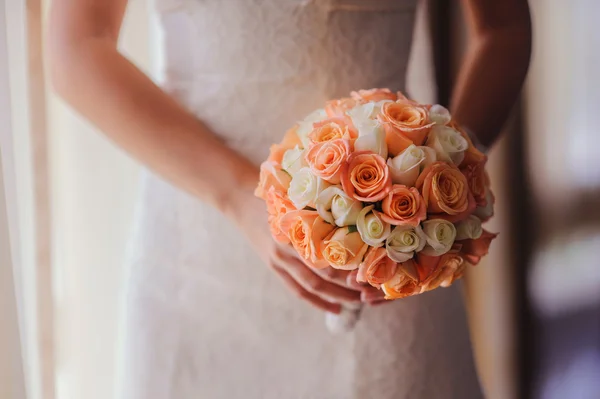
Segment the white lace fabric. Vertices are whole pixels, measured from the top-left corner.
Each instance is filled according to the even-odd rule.
[[[333,337],[325,328],[324,315],[291,295],[248,247],[243,236],[222,215],[149,173],[145,178],[132,251],[128,295],[121,398],[134,399],[239,398],[259,399],[476,398],[482,397],[473,362],[464,309],[458,286],[365,310],[354,332]],[[269,148],[292,124],[329,99],[342,96],[355,89],[377,87],[404,90],[417,0],[157,0],[164,32],[165,62],[164,87],[238,151],[257,164],[266,157]]]

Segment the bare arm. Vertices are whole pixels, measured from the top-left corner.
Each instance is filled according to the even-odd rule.
[[[489,146],[494,142],[501,130],[519,94],[528,69],[531,51],[531,30],[530,15],[527,0],[461,0],[469,29],[469,42],[468,51],[459,75],[453,94],[451,105],[454,117],[462,124],[475,133],[482,144]]]
[[[257,168],[225,145],[196,118],[152,82],[149,78],[117,51],[117,42],[127,0],[54,0],[51,11],[49,37],[49,59],[52,81],[57,92],[79,112],[93,123],[120,147],[170,181],[226,213],[234,212],[237,194],[251,195],[258,180]]]
[[[328,276],[313,271],[286,248],[282,248],[274,242],[269,232],[264,202],[254,197],[253,192],[258,182],[258,169],[247,160],[226,146],[197,119],[158,87],[146,76],[117,51],[117,42],[127,0],[54,0],[50,18],[50,64],[53,84],[58,93],[78,111],[92,122],[119,146],[169,180],[220,210],[234,220],[266,264],[272,268],[291,291],[317,308],[336,313],[341,311],[340,302],[360,302],[360,289],[347,287],[345,273],[338,271]]]

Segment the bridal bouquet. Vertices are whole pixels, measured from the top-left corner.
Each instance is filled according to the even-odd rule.
[[[496,236],[481,227],[493,214],[494,198],[485,169],[487,157],[476,148],[466,132],[454,122],[448,110],[440,105],[422,105],[384,88],[352,92],[350,97],[330,101],[288,131],[281,143],[272,145],[268,159],[261,165],[260,182],[255,194],[266,201],[270,227],[275,241],[291,244],[308,265],[315,268],[358,269],[357,280],[383,290],[386,299],[398,299],[449,286],[463,275],[466,263],[476,265],[487,252],[491,242]]]

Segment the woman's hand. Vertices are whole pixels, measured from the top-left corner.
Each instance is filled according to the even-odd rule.
[[[342,303],[359,303],[361,299],[361,287],[351,287],[346,283],[349,272],[330,268],[317,270],[311,268],[304,263],[294,249],[289,245],[282,245],[273,240],[268,226],[266,209],[264,202],[247,192],[237,194],[239,203],[243,205],[237,209],[243,209],[233,219],[245,234],[263,261],[281,278],[283,282],[294,294],[320,309],[333,313],[340,313]]]

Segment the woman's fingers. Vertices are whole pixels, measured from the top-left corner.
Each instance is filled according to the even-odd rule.
[[[335,269],[331,267],[320,269],[311,269],[314,273],[318,275],[322,278],[328,281],[336,284],[340,286],[352,289],[357,291],[361,289],[353,287],[348,284],[348,276],[350,272],[345,270],[341,270]]]
[[[326,280],[311,270],[306,264],[297,258],[288,256],[280,253],[276,263],[281,267],[290,275],[305,289],[311,293],[334,302],[360,302],[360,292],[336,284]]]
[[[303,300],[305,300],[315,307],[330,313],[339,314],[341,311],[341,305],[328,302],[309,292],[305,289],[288,273],[279,266],[274,265],[273,268],[276,273],[281,277],[285,285],[294,293]]]
[[[385,294],[381,290],[371,286],[367,286],[369,287],[363,287],[361,298],[362,301],[371,304],[385,299]]]

